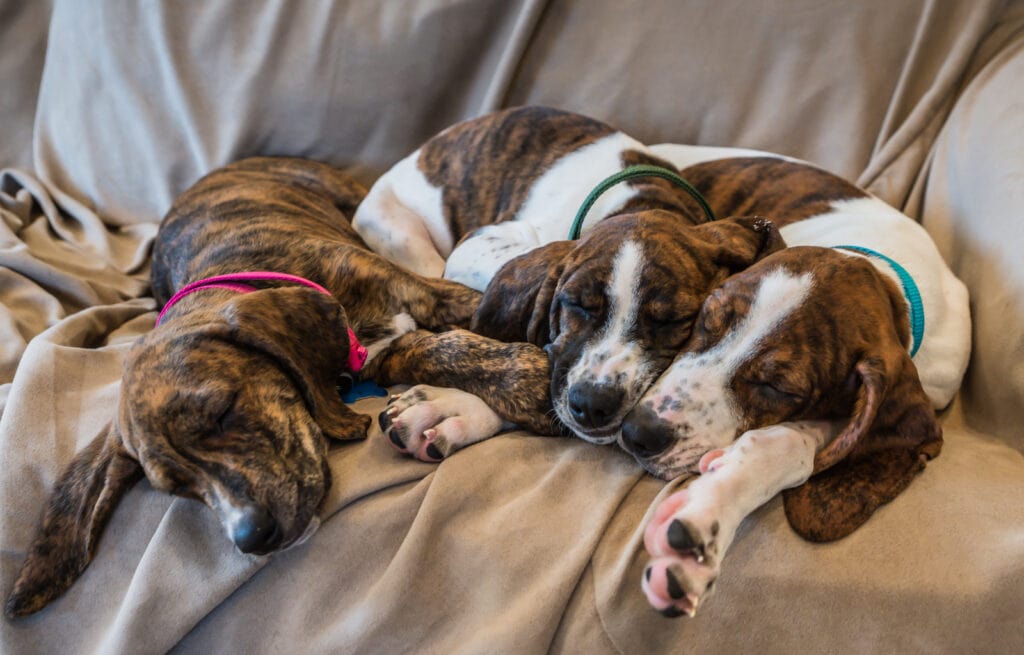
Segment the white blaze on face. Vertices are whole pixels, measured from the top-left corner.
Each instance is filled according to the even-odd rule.
[[[749,360],[760,342],[769,336],[784,319],[805,300],[813,283],[813,277],[808,273],[796,276],[777,268],[763,277],[747,314],[731,327],[728,333],[710,349],[701,353],[688,353],[679,357],[645,395],[640,404],[649,407],[658,417],[674,426],[678,441],[661,459],[667,464],[680,450],[692,448],[691,439],[700,439],[702,448],[724,447],[732,442],[742,423],[743,408],[739,407],[731,388],[733,377],[740,366]]]
[[[640,308],[640,293],[639,289],[644,260],[642,247],[638,242],[632,240],[624,242],[615,257],[607,290],[608,309],[605,325],[593,341],[584,348],[578,361],[569,371],[567,381],[568,388],[581,381],[588,381],[595,384],[613,384],[628,390],[636,379],[644,375],[649,366],[637,341],[631,334],[636,324]]]

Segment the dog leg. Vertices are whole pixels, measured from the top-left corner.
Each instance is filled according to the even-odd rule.
[[[503,421],[542,435],[563,435],[564,429],[554,417],[550,393],[550,369],[548,357],[542,349],[527,343],[504,343],[464,330],[453,330],[440,333],[417,331],[399,337],[367,367],[365,375],[383,385],[402,384],[426,384],[457,389],[478,397]]]
[[[436,462],[467,446],[513,428],[512,424],[503,420],[479,397],[456,389],[417,385],[402,393],[391,397],[388,408],[379,415],[379,424],[383,433],[400,452],[410,454],[421,461]]]
[[[642,587],[651,605],[667,616],[694,615],[699,605],[711,590],[720,571],[721,563],[743,519],[782,490],[804,483],[812,474],[815,453],[835,435],[835,427],[830,422],[802,422],[783,424],[747,432],[726,449],[713,451],[705,455],[700,462],[702,474],[687,487],[662,501],[644,532],[644,544],[652,559],[645,568]]]
[[[445,257],[452,248],[452,235],[443,221],[441,191],[428,183],[416,166],[418,151],[397,164],[377,181],[357,209],[351,225],[374,252],[420,275],[440,278],[445,268]]]

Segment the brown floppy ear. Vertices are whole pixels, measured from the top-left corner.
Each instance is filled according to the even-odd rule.
[[[488,285],[471,323],[471,331],[505,342],[526,341],[542,347],[549,342],[550,334],[550,312],[553,296],[564,267],[565,258],[577,246],[575,241],[557,241],[536,248],[507,262],[497,273]]]
[[[229,329],[231,341],[262,352],[277,362],[291,378],[302,395],[312,416],[326,436],[340,440],[366,438],[371,420],[369,416],[355,413],[345,405],[336,388],[338,377],[342,372],[352,372],[348,363],[349,341],[346,316],[339,302],[333,297],[305,287],[288,287],[262,290],[238,296],[227,303],[221,311]]]
[[[778,229],[773,222],[763,217],[736,217],[719,220],[699,225],[694,228],[706,240],[717,246],[717,251],[713,256],[716,262],[734,272],[742,270],[770,254],[787,247]]]
[[[920,384],[916,369],[906,353],[902,352],[899,357],[886,363],[878,358],[861,360],[856,367],[861,383],[851,420],[841,434],[816,455],[814,469],[815,475],[801,486],[782,492],[786,514],[792,528],[806,539],[817,542],[832,541],[848,535],[865,522],[878,507],[890,501],[906,488],[928,460],[938,455],[942,444],[941,430],[930,402]],[[898,368],[893,374],[887,375],[886,366]]]
[[[75,456],[59,478],[47,504],[42,523],[5,605],[5,614],[13,619],[36,612],[64,593],[81,574],[92,559],[100,535],[118,503],[132,485],[142,477],[142,467],[124,448],[118,430],[112,424]]]

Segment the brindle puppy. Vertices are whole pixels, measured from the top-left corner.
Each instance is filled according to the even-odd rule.
[[[143,474],[157,490],[199,500],[215,511],[234,543],[243,553],[266,554],[297,544],[317,528],[316,512],[332,481],[326,458],[328,441],[364,438],[370,419],[347,408],[334,388],[339,375],[348,371],[349,325],[373,353],[392,338],[419,325],[434,329],[468,322],[480,295],[458,284],[411,274],[369,251],[348,222],[366,189],[335,168],[316,162],[282,158],[246,159],[209,174],[178,198],[164,220],[154,246],[152,280],[155,298],[161,305],[186,284],[215,275],[247,271],[274,271],[308,278],[329,290],[331,295],[303,286],[272,283],[248,294],[214,286],[186,296],[166,312],[160,325],[137,343],[128,354],[117,416],[110,427],[74,458],[55,486],[35,541],[4,609],[11,618],[36,612],[65,591],[89,564],[101,531],[121,497]]]

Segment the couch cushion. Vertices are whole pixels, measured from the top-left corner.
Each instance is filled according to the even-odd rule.
[[[238,158],[253,154],[306,156],[342,165],[360,164],[364,171],[381,171],[442,127],[477,112],[515,25],[520,3],[501,0],[434,0],[397,4],[366,0],[338,3],[272,1],[259,3],[138,3],[131,0],[106,0],[83,3],[74,0],[56,2],[40,97],[35,138],[37,172],[53,187],[82,202],[115,225],[158,221],[175,197],[203,173]]]
[[[997,434],[1024,453],[1024,320],[1024,231],[1021,226],[1024,207],[1024,64],[1024,10],[1022,6],[1017,36],[973,81],[963,93],[936,144],[931,164],[922,178],[919,191],[924,226],[933,234],[948,262],[969,288],[974,332],[972,358],[963,390],[966,414],[970,423],[979,429]]]

